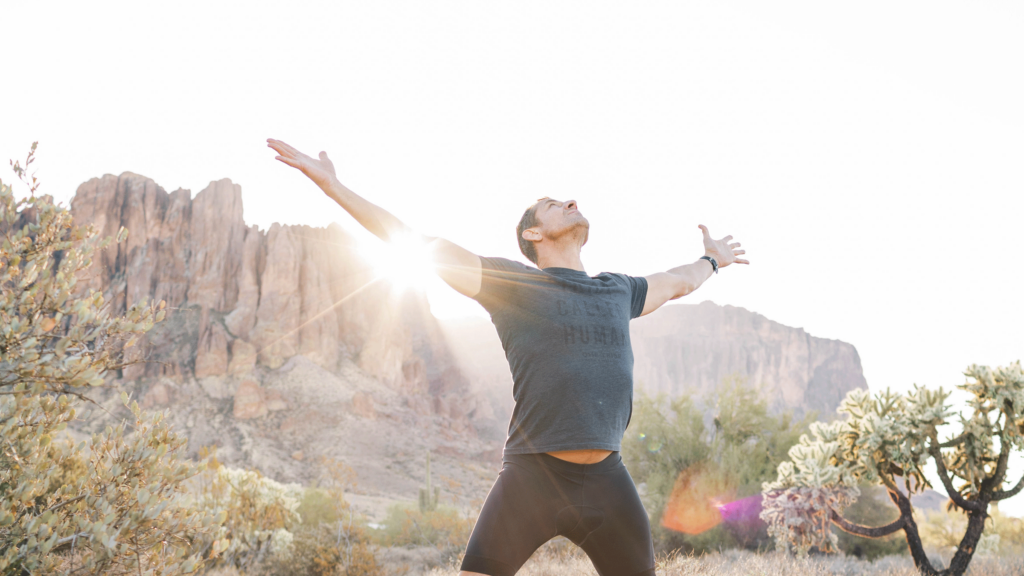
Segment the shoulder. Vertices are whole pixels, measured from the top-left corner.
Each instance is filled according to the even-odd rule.
[[[541,271],[534,267],[515,261],[504,258],[479,256],[482,269],[486,271],[523,273],[532,274],[532,273],[541,274]]]
[[[602,272],[594,278],[609,280],[617,284],[632,288],[640,281],[645,280],[641,277],[634,277],[622,273]]]

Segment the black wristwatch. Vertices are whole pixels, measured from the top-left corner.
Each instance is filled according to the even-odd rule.
[[[704,255],[700,259],[708,260],[711,264],[713,267],[713,272],[717,274],[719,269],[719,267],[717,261],[712,257]]]

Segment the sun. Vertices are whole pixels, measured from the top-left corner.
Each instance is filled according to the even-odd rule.
[[[422,291],[435,272],[433,262],[428,245],[414,235],[404,234],[393,236],[389,242],[384,242],[374,239],[360,246],[360,251],[373,267],[375,278],[386,281],[397,291],[402,292],[412,289]]]

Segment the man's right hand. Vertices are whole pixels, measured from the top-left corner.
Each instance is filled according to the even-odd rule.
[[[332,162],[328,157],[326,152],[320,151],[319,159],[315,159],[299,151],[281,140],[267,139],[268,146],[278,153],[276,159],[301,171],[324,191],[330,194],[331,187],[337,182],[335,168]]]
[[[354,193],[338,181],[333,164],[325,152],[320,152],[319,159],[312,158],[280,140],[268,139],[268,146],[278,153],[276,159],[301,171],[316,184],[333,200],[349,213],[356,221],[374,235],[387,242],[397,237],[413,237],[429,245],[429,256],[435,265],[437,274],[455,290],[471,298],[479,292],[482,281],[482,269],[479,257],[455,244],[439,238],[425,238],[410,229],[391,213]]]

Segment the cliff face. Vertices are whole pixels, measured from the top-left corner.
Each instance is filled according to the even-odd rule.
[[[148,335],[146,343],[135,352],[149,361],[125,369],[125,380],[165,377],[178,382],[194,378],[210,389],[232,395],[245,378],[259,383],[267,371],[280,368],[290,357],[303,356],[331,373],[340,373],[343,362],[350,362],[403,397],[406,404],[421,412],[445,416],[463,430],[472,419],[493,419],[489,405],[470,397],[467,380],[458,369],[421,294],[397,295],[381,282],[374,282],[371,268],[358,256],[353,239],[335,224],[325,229],[274,224],[268,231],[244,225],[241,187],[226,179],[212,183],[193,198],[186,189],[167,193],[152,180],[134,173],[94,178],[80,186],[71,204],[77,224],[93,223],[103,236],[114,236],[122,225],[130,231],[127,241],[100,254],[90,286],[105,293],[117,312],[144,298],[166,301],[171,314]]]
[[[823,418],[831,415],[849,390],[867,387],[858,353],[853,345],[840,341],[813,337],[800,328],[788,327],[741,308],[704,302],[698,305],[671,305],[631,323],[631,336],[635,358],[634,376],[637,387],[651,392],[708,394],[713,392],[724,379],[737,376],[760,388],[774,409],[790,409],[800,414],[815,409]]]
[[[714,395],[723,380],[739,376],[763,391],[773,410],[791,410],[799,415],[815,409],[822,418],[829,418],[850,389],[867,387],[855,346],[844,342],[813,337],[801,329],[784,326],[745,309],[705,302],[698,305],[668,305],[654,313],[631,322],[630,333],[634,356],[634,388],[652,393],[664,392],[671,396],[686,394],[709,397]],[[469,377],[487,392],[494,411],[506,420],[512,409],[510,374],[493,326],[485,318],[443,322],[444,329],[459,364]]]

